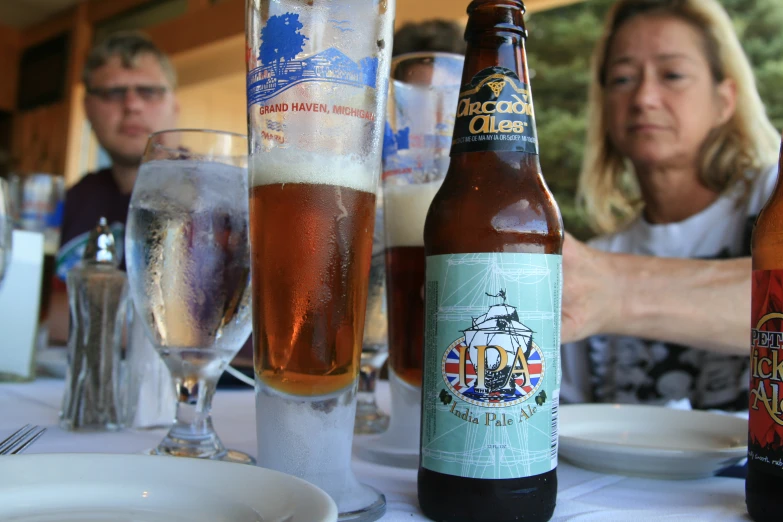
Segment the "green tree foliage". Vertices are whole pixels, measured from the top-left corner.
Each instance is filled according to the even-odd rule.
[[[584,2],[557,9],[531,14],[527,21],[530,35],[527,46],[528,60],[535,103],[542,169],[549,185],[561,207],[567,230],[584,239],[593,235],[574,203],[585,138],[587,94],[588,86],[591,81],[589,66],[592,50],[601,33],[605,15],[614,0],[589,0]],[[753,66],[759,91],[774,125],[783,129],[783,12],[783,0],[721,0],[733,21],[744,48]]]

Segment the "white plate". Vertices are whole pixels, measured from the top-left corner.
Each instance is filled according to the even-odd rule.
[[[132,455],[74,454],[35,454],[0,457],[0,521],[45,522],[110,521],[121,522],[332,522],[337,520],[336,505],[326,493],[305,481],[277,472],[253,466],[184,458]]]
[[[720,470],[740,462],[747,456],[747,421],[733,416],[700,411],[678,410],[663,407],[631,405],[587,404],[562,406],[560,410],[560,438],[559,455],[564,459],[579,466],[601,472],[669,479],[689,479],[709,477]]]

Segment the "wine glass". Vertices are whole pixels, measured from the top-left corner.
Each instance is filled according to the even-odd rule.
[[[252,463],[254,459],[243,453],[226,449],[213,429],[210,410],[217,380],[248,337],[251,327],[250,284],[250,262],[248,226],[247,137],[237,134],[205,130],[170,130],[156,133],[150,137],[134,188],[129,210],[126,238],[127,268],[130,289],[136,310],[152,343],[170,370],[178,399],[176,419],[168,434],[152,452],[156,454]]]
[[[388,356],[386,294],[385,245],[383,224],[383,193],[379,187],[376,203],[375,223],[365,319],[365,324],[360,364],[354,433],[366,435],[383,433],[389,426],[389,416],[380,410],[377,404],[375,391],[378,375]]]
[[[11,205],[10,189],[9,185],[5,179],[0,178],[0,285],[6,273],[11,258],[12,238],[14,224],[14,218]]]
[[[427,211],[448,170],[452,130],[454,126],[454,109],[457,105],[464,57],[447,53],[409,53],[392,59],[390,88],[383,162],[384,223],[386,254],[389,384],[391,404],[390,422],[385,432],[378,437],[366,437],[356,441],[355,454],[367,460],[387,465],[416,468],[419,464],[419,448],[422,372],[424,337],[424,307],[425,255],[423,233]]]

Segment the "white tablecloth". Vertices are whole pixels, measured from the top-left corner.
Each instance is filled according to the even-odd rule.
[[[558,470],[559,491],[554,521],[635,522],[686,521],[745,521],[744,481],[736,478],[715,478],[691,481],[674,481],[652,480],[599,474],[571,466],[561,461]],[[49,427],[47,433],[28,449],[29,453],[76,452],[121,453],[139,452],[157,445],[164,434],[163,430],[127,431],[115,433],[71,433],[58,428],[58,416],[64,384],[60,379],[40,378],[30,384],[0,384],[0,440],[23,424],[32,423]],[[411,522],[428,520],[418,510],[416,496],[416,471],[370,464],[354,457],[354,470],[360,479],[384,492],[387,500],[387,513],[382,520],[392,522]],[[213,404],[214,426],[227,446],[255,455],[254,398],[252,390],[221,390],[216,393]],[[381,385],[379,393],[381,406],[388,405],[388,388]]]

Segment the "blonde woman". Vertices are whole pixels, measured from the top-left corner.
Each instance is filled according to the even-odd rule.
[[[747,409],[750,269],[748,247],[753,221],[775,186],[780,137],[767,118],[754,84],[752,71],[728,17],[717,0],[621,0],[610,10],[604,34],[595,51],[586,155],[580,179],[580,197],[592,225],[601,235],[586,247],[568,237],[565,252],[564,340],[570,340],[594,333],[615,334],[589,337],[581,346],[566,347],[565,391],[576,391],[601,402],[659,403],[687,398],[695,408]],[[587,355],[590,380],[579,383],[577,357]]]

